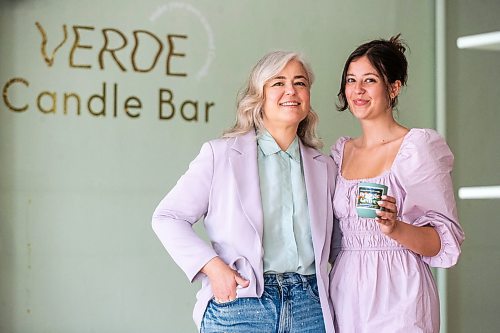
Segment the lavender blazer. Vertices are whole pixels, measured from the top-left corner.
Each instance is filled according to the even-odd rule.
[[[190,164],[188,171],[180,178],[175,186],[160,202],[153,215],[152,224],[154,231],[173,259],[185,273],[190,281],[201,280],[202,287],[198,293],[193,318],[199,329],[208,302],[213,297],[208,277],[200,271],[205,264],[214,257],[218,256],[250,282],[249,287],[237,289],[237,297],[260,297],[263,292],[263,216],[259,184],[256,135],[252,132],[235,138],[211,140],[203,145],[199,154]],[[329,273],[332,260],[331,244],[333,225],[333,216],[332,201],[337,171],[334,162],[317,150],[306,146],[300,142],[300,148],[304,170],[319,293],[327,332],[333,332],[333,311],[329,298]],[[204,225],[210,244],[201,239],[191,227],[204,216]]]

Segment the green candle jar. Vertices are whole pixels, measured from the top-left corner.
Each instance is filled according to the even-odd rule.
[[[356,202],[356,209],[359,217],[370,218],[377,218],[376,210],[380,210],[382,208],[378,205],[378,201],[382,200],[382,195],[387,195],[388,187],[381,184],[365,182],[358,183],[358,190]]]

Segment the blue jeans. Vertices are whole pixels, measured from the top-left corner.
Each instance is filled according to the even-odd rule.
[[[325,332],[323,317],[318,294],[317,282],[315,275],[300,275],[296,273],[286,273],[282,274],[264,274],[264,291],[261,298],[236,298],[233,302],[219,303],[212,299],[207,306],[201,325],[201,333],[307,333],[320,333]]]

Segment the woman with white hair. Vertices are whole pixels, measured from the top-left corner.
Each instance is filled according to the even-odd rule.
[[[318,117],[310,107],[310,90],[314,77],[310,67],[298,53],[278,51],[265,55],[253,68],[246,86],[239,95],[236,124],[220,138],[205,143],[187,171],[156,208],[153,218],[153,229],[169,253],[191,281],[201,280],[202,286],[198,294],[193,316],[200,332],[333,332],[333,315],[328,299],[328,276],[331,260],[331,244],[333,221],[332,203],[336,171],[333,161],[316,150],[322,145],[316,134]],[[192,227],[202,217],[210,245],[197,236]]]

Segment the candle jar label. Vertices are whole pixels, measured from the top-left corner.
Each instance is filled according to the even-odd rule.
[[[376,212],[380,207],[377,202],[382,200],[382,195],[387,195],[387,186],[379,184],[362,182],[358,186],[358,190],[356,202],[356,208],[357,212],[360,217],[375,218],[377,217]]]

